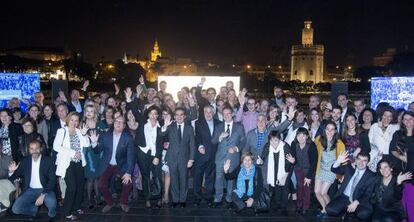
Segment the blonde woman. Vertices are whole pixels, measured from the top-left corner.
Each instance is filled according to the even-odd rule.
[[[54,150],[57,152],[56,166],[57,165],[56,175],[64,179],[67,186],[65,196],[62,212],[66,219],[71,220],[76,220],[77,218],[74,214],[75,210],[79,214],[83,214],[81,207],[83,194],[84,174],[84,168],[86,165],[86,160],[82,150],[90,145],[87,135],[88,129],[85,123],[80,130],[79,127],[80,119],[80,114],[76,112],[70,112],[65,119],[66,127],[58,129],[53,145]]]

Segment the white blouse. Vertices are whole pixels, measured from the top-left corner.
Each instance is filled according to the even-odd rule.
[[[371,127],[369,133],[369,139],[371,146],[371,150],[377,150],[385,155],[389,155],[389,147],[394,133],[400,128],[398,124],[391,124],[386,128],[385,132],[381,129],[380,124],[381,124],[379,121],[378,123],[374,123]]]
[[[144,126],[144,132],[146,144],[145,148],[140,146],[140,149],[145,153],[147,153],[149,149],[150,151],[151,149],[151,156],[155,156],[156,152],[156,144],[157,132],[157,128],[161,126],[159,125],[158,121],[157,123],[153,128],[150,122],[148,121]]]

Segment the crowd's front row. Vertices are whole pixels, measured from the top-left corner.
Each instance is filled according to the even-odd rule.
[[[344,143],[339,138],[337,126],[333,121],[325,121],[321,135],[312,141],[308,129],[301,127],[297,128],[295,137],[291,145],[282,140],[281,127],[266,128],[266,116],[258,114],[257,119],[257,137],[262,136],[255,141],[265,141],[263,146],[255,144],[264,150],[245,150],[249,137],[245,138],[243,125],[233,121],[233,111],[230,106],[223,109],[223,122],[219,123],[213,120],[213,107],[207,104],[204,108],[204,116],[197,120],[195,129],[185,121],[187,111],[182,108],[175,109],[174,120],[167,115],[162,126],[157,121],[160,110],[155,106],[150,107],[145,111],[147,122],[139,125],[134,138],[126,129],[126,118],[121,115],[114,118],[113,129],[106,132],[99,132],[85,123],[81,123],[81,116],[75,112],[70,112],[65,119],[63,128],[58,129],[53,144],[53,149],[56,153],[56,157],[50,157],[43,152],[41,141],[35,140],[29,141],[29,155],[21,159],[18,165],[14,161],[7,166],[9,180],[14,182],[19,178],[23,178],[23,191],[12,206],[12,213],[36,216],[38,207],[45,204],[48,209],[48,215],[52,221],[56,214],[57,202],[55,194],[57,176],[64,179],[66,186],[63,205],[61,212],[67,219],[74,220],[84,213],[81,207],[83,198],[85,171],[84,167],[97,167],[96,172],[101,172],[98,181],[99,190],[106,204],[102,210],[105,214],[115,206],[110,186],[114,175],[119,175],[122,182],[122,191],[120,197],[120,206],[125,213],[129,211],[128,201],[132,188],[134,169],[137,159],[142,175],[142,188],[144,192],[147,207],[151,207],[151,201],[155,193],[161,193],[161,183],[162,171],[169,172],[172,207],[185,207],[187,200],[189,169],[195,166],[192,175],[194,179],[195,205],[199,204],[204,197],[213,206],[221,206],[225,187],[227,191],[225,199],[228,204],[232,202],[237,213],[249,207],[258,212],[279,209],[284,215],[292,185],[297,193],[297,213],[306,215],[310,207],[312,186],[322,208],[319,217],[353,215],[364,221],[401,221],[405,216],[401,200],[402,196],[409,197],[413,195],[413,178],[410,172],[394,175],[391,162],[384,157],[378,164],[378,176],[369,169],[370,155],[362,151],[355,156],[346,151]],[[100,155],[101,159],[96,166],[86,166],[92,156],[89,151]],[[167,137],[169,143],[164,160],[167,170],[161,168],[163,145]],[[337,190],[334,195],[328,196],[328,190],[332,182]],[[200,188],[203,180],[211,184],[205,184],[206,194],[201,193]],[[1,110],[1,119],[10,117],[6,110]],[[213,145],[217,145],[217,150],[213,152],[207,151]],[[157,197],[157,207],[162,205],[161,198]],[[293,120],[293,115],[288,114],[287,122]],[[0,186],[6,187],[4,180],[0,180]],[[414,124],[406,125],[412,132]],[[2,156],[2,164],[5,159],[11,156]],[[215,156],[205,156],[206,152]]]

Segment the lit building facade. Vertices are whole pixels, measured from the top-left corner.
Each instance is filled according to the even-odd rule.
[[[315,45],[313,39],[313,30],[311,21],[304,21],[304,27],[302,31],[302,45],[293,45],[291,52],[291,61],[290,80],[299,80],[303,82],[307,81],[311,81],[315,83],[322,82],[324,81],[324,45]]]

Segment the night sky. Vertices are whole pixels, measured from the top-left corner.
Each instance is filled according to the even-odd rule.
[[[117,0],[111,1],[95,1],[81,0],[77,1],[57,1],[53,2],[43,1],[15,1],[2,4],[0,16],[1,31],[0,38],[0,50],[23,46],[65,47],[82,53],[88,62],[97,62],[103,55],[107,61],[123,57],[124,52],[130,54],[148,56],[155,39],[159,41],[163,55],[171,57],[186,57],[220,63],[242,63],[289,64],[290,45],[300,43],[303,20],[312,20],[315,33],[315,42],[325,44],[325,60],[329,65],[348,64],[358,66],[371,64],[372,58],[390,47],[413,49],[414,31],[413,17],[414,7],[401,1],[374,1],[362,0],[348,1],[310,0],[295,1],[291,0],[279,1],[262,0],[248,1],[208,1],[204,0],[192,1],[136,1]]]

